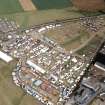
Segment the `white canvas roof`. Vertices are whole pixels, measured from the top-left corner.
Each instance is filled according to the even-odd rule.
[[[29,60],[28,59],[26,63],[32,67],[36,70],[42,73],[43,75],[45,72],[45,70],[35,64]]]
[[[102,64],[98,62],[96,62],[94,66],[97,67],[97,68],[102,70],[105,71],[105,66]]]
[[[1,59],[8,63],[9,62],[13,60],[12,57],[11,57],[4,53],[0,51],[0,59]]]

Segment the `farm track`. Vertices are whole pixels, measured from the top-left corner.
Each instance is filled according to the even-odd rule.
[[[31,0],[19,0],[19,1],[21,5],[25,12],[26,11],[32,11],[37,9],[34,4],[33,4]]]

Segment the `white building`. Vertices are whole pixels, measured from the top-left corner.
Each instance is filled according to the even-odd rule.
[[[28,59],[26,63],[30,66],[33,67],[36,71],[41,72],[43,75],[45,72],[45,70],[35,64],[29,60]]]
[[[4,61],[8,63],[13,60],[13,58],[4,53],[0,51],[0,59],[2,59]]]

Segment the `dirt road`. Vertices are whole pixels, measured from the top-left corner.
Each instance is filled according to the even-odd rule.
[[[34,4],[33,4],[31,0],[19,0],[19,1],[21,5],[25,12],[26,11],[32,11],[37,9]]]

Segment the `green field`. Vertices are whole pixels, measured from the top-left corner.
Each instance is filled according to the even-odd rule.
[[[13,83],[12,76],[12,74],[11,76],[12,72],[16,65],[16,61],[15,60],[12,62],[8,64],[4,62],[1,60],[0,61],[0,105],[43,105],[37,101],[32,97],[31,96],[27,96],[27,94],[19,87],[18,87]]]
[[[46,9],[57,9],[69,7],[71,4],[70,0],[32,0],[36,7],[41,10]]]
[[[24,94],[22,90],[14,85],[12,79],[11,73],[12,73],[14,66],[15,68],[16,62],[15,61],[10,63],[11,64],[8,64],[0,60],[0,105],[17,105],[17,100],[18,102],[23,95]]]
[[[6,14],[11,13],[22,12],[23,10],[18,0],[0,0],[0,14]]]
[[[92,57],[99,46],[100,44],[98,43],[102,43],[101,42],[103,38],[104,37],[99,36],[95,36],[87,45],[78,51],[76,52],[80,55],[86,54],[85,55],[87,56],[85,57],[91,58],[91,55]]]
[[[23,12],[11,14],[8,14],[0,15],[1,18],[7,18],[7,19],[16,21],[18,25],[19,24],[21,27],[25,28],[31,26],[36,25],[47,22],[52,21],[58,19],[71,18],[83,16],[84,15],[80,15],[82,14],[76,12],[68,11],[68,9],[62,9],[54,10],[56,9],[53,9],[49,10],[45,10],[39,11],[33,12],[35,11],[31,12]],[[39,18],[42,17],[44,18]]]
[[[47,3],[46,5],[47,0],[42,0],[42,1],[46,2],[43,4],[43,2],[41,4],[41,0],[36,0],[36,1],[40,3],[42,7],[45,6],[46,8],[47,9],[43,10],[42,11],[43,7],[40,11],[40,7],[39,10],[35,11],[31,11],[25,12],[20,5],[19,0],[0,0],[1,1],[0,4],[0,17],[3,18],[7,18],[7,19],[16,21],[16,23],[20,25],[20,26],[24,28],[38,24],[39,24],[51,21],[58,19],[73,18],[82,16],[85,15],[81,13],[74,9],[73,8],[73,7],[69,5],[71,5],[70,0],[48,0],[48,4]],[[48,6],[50,2],[50,5],[52,5],[54,9],[48,9],[47,6],[47,4]],[[62,7],[62,9],[56,9],[57,6],[58,8],[58,6]],[[56,3],[51,3],[53,2],[58,2]],[[37,2],[36,5],[37,6],[38,6]],[[64,6],[67,7],[68,8],[64,8],[65,7]],[[62,5],[63,5],[64,5],[63,7]]]

